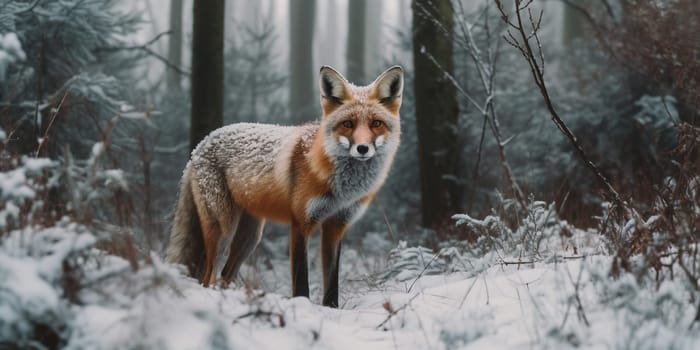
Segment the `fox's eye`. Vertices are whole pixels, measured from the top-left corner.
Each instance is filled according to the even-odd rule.
[[[382,121],[378,120],[373,120],[371,124],[372,129],[373,128],[377,128],[381,126],[382,125]]]
[[[353,122],[348,120],[344,121],[343,120],[342,125],[346,128],[352,128],[353,126]]]

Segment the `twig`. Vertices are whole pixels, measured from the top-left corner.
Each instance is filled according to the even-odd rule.
[[[384,221],[387,226],[389,235],[392,241],[392,242],[397,243],[397,242],[394,235],[393,229],[388,219],[385,211],[383,207],[384,206],[380,206],[380,209],[383,216]]]
[[[46,142],[47,137],[50,130],[54,122],[57,117],[60,110],[68,94],[67,90],[63,96],[56,109],[53,113],[53,115],[49,123],[49,124],[44,132],[44,134],[41,138],[40,142],[35,153],[35,157],[39,157],[40,151],[42,147]]]
[[[487,297],[486,304],[486,305],[490,305],[490,295],[487,283],[485,273],[482,277],[486,294],[486,299]]]
[[[172,31],[166,31],[156,35],[155,37],[142,45],[130,46],[102,47],[95,49],[98,51],[120,51],[124,50],[127,51],[131,50],[142,51],[164,63],[167,67],[183,75],[187,76],[191,75],[191,73],[176,65],[171,62],[165,57],[152,50],[149,46],[155,43],[162,37],[166,35],[170,35]]]
[[[532,259],[534,260],[518,261],[513,261],[501,260],[500,259],[499,264],[504,265],[530,265],[538,263],[543,261],[543,259]],[[574,255],[572,256],[557,256],[557,258],[560,258],[566,260],[574,260],[583,259],[587,257],[587,255]]]
[[[439,257],[441,252],[439,252],[433,256],[429,262],[425,265],[423,269],[419,274],[413,281],[409,287],[408,290],[408,292],[410,292],[417,281],[423,275],[427,269],[431,264],[433,262]]]
[[[473,180],[472,187],[470,195],[470,202],[467,211],[468,213],[471,212],[475,201],[476,201],[476,190],[478,185],[479,175],[479,170],[485,134],[486,127],[488,120],[487,116],[483,116],[483,120],[481,134],[479,143],[477,151],[477,156],[473,172]]]
[[[539,260],[516,261],[500,261],[499,264],[504,265],[519,265],[517,266],[524,265],[533,265],[538,262],[541,262],[541,260],[537,259]]]
[[[570,272],[568,268],[564,267],[570,280],[574,286],[574,296],[577,303],[577,313],[579,317],[584,323],[588,327],[590,327],[590,324],[587,318],[580,296],[580,284],[582,276],[583,270],[583,264],[581,264],[580,267],[576,282],[574,282]]]
[[[601,184],[615,205],[620,209],[625,209],[627,206],[610,182],[602,173],[598,167],[592,162],[578,141],[574,134],[563,121],[554,107],[545,82],[544,75],[544,58],[541,44],[538,33],[539,26],[539,22],[533,19],[529,6],[532,1],[515,0],[516,12],[515,10],[516,22],[511,21],[503,5],[501,0],[496,0],[497,7],[501,13],[503,21],[516,31],[520,38],[518,40],[508,29],[508,36],[504,37],[507,42],[517,48],[524,56],[529,66],[535,83],[538,88],[553,122],[570,142],[574,148],[576,153]],[[522,16],[522,11],[527,9],[532,33],[527,34]],[[529,39],[534,38],[537,45],[537,50],[533,49]]]
[[[463,305],[477,281],[478,280],[478,276],[475,276],[472,283],[468,289],[460,302],[459,308],[460,310],[463,306]]]
[[[273,316],[278,318],[279,324],[280,327],[284,328],[286,324],[283,314],[275,312],[259,310],[254,310],[256,311],[251,311],[235,318],[232,323],[236,323],[240,320],[249,317],[261,317],[263,316],[268,318],[268,320]]]
[[[385,320],[375,327],[375,329],[379,329],[392,319],[392,317],[396,315],[402,310],[408,307],[412,301],[420,295],[421,294],[417,294],[415,295],[409,299],[409,301],[397,309],[394,310],[391,306],[389,302],[384,303],[384,307],[389,313],[389,314]]]

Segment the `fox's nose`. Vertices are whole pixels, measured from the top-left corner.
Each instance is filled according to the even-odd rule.
[[[357,150],[360,154],[364,155],[365,154],[369,151],[369,147],[367,145],[363,144],[357,146]]]

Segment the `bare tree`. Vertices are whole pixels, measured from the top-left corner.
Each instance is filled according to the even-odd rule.
[[[192,100],[191,115],[190,148],[192,149],[210,132],[223,124],[223,102],[224,62],[223,58],[224,50],[224,18],[225,0],[214,0],[209,2],[195,1],[193,7],[193,32],[192,57],[191,96]]]
[[[366,18],[367,0],[356,0],[349,3],[348,20],[348,34],[346,52],[346,59],[347,65],[346,72],[346,76],[350,81],[358,83],[363,83],[365,72],[365,52],[366,42],[365,38],[366,28]]]
[[[458,105],[455,85],[447,76],[453,75],[454,66],[453,59],[453,36],[454,10],[450,0],[414,0],[412,4],[413,14],[413,51],[415,70],[414,86],[421,186],[422,210],[422,225],[431,228],[439,228],[451,214],[460,210],[463,188],[453,180],[458,176],[460,150],[456,133],[456,127],[458,120]]]
[[[312,52],[313,46],[315,7],[315,0],[298,0],[290,4],[290,66],[289,85],[290,89],[289,100],[290,117],[292,121],[299,122],[308,120],[314,115],[314,111],[318,103],[314,80],[313,56]]]

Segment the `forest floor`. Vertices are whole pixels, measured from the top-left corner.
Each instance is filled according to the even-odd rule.
[[[344,247],[341,264],[341,308],[335,309],[320,306],[318,256],[311,256],[311,298],[289,298],[288,262],[281,256],[268,258],[259,253],[242,272],[245,287],[204,288],[195,280],[184,276],[181,267],[163,263],[155,253],[136,270],[133,263],[95,248],[97,240],[90,231],[78,225],[66,223],[53,228],[13,232],[0,242],[0,346],[7,344],[20,348],[54,347],[76,349],[484,349],[565,348],[594,349],[700,349],[700,339],[693,291],[683,278],[667,278],[658,283],[646,284],[629,272],[612,279],[610,272],[612,257],[601,254],[572,255],[567,249],[535,262],[517,263],[518,257],[498,258],[485,265],[473,257],[457,270],[426,249],[399,244],[389,256],[376,253],[378,239],[371,239],[358,247]],[[578,231],[571,237],[578,242],[597,242],[593,232]],[[428,252],[415,265],[408,264],[417,251]],[[552,236],[552,247],[563,245]],[[435,270],[430,264],[444,264]]]
[[[365,276],[346,273],[341,309],[332,309],[316,304],[320,297],[317,283],[313,284],[312,298],[288,298],[288,283],[275,280],[285,288],[273,293],[243,288],[223,289],[205,289],[191,279],[181,278],[173,289],[139,295],[130,308],[91,307],[83,311],[84,322],[90,329],[78,344],[96,345],[100,348],[117,348],[132,341],[134,335],[144,332],[138,343],[154,348],[175,349],[201,348],[266,349],[517,349],[529,348],[640,349],[700,349],[700,335],[685,329],[671,328],[666,322],[644,316],[663,300],[651,294],[629,296],[627,302],[649,304],[631,308],[621,302],[612,304],[600,296],[633,288],[634,281],[624,280],[602,286],[594,281],[607,277],[611,258],[598,256],[524,265],[496,265],[474,276],[466,272],[425,276],[401,282],[369,283]],[[666,285],[668,295],[674,295],[673,285]],[[686,319],[681,311],[675,317]],[[279,270],[267,276],[278,276]]]

